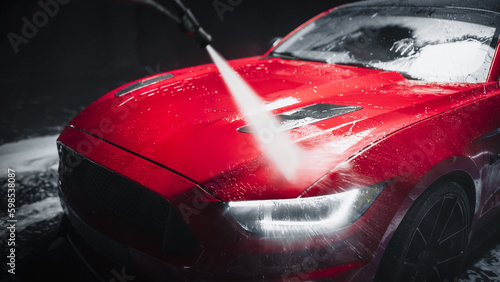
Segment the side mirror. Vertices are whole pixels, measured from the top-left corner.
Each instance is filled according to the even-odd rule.
[[[277,45],[283,38],[284,37],[278,37],[280,36],[276,37],[270,38],[272,39],[268,41],[269,47],[273,47]]]

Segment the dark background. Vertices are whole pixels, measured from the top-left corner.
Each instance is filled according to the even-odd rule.
[[[170,21],[150,8],[112,0],[58,0],[67,4],[61,4],[55,0],[40,0],[44,3],[57,3],[58,10],[50,15],[38,4],[38,0],[0,0],[0,93],[2,100],[0,115],[0,144],[37,136],[59,133],[67,122],[81,110],[102,95],[127,82],[156,73],[210,62],[207,53],[196,44],[194,38],[186,36]],[[185,4],[191,8],[203,26],[214,37],[213,46],[228,59],[260,55],[268,49],[270,39],[276,36],[283,36],[305,21],[323,11],[340,4],[354,1],[336,0],[292,1],[287,0],[184,0]],[[21,275],[4,279],[5,271],[0,274],[0,281],[38,281],[47,278],[53,281],[92,281],[90,275],[66,241],[55,240],[60,216],[38,223],[25,229],[19,236],[18,242],[22,245],[18,269]],[[57,172],[48,170],[25,175],[23,179],[19,179],[19,200],[24,199],[30,203],[57,196]],[[469,258],[468,266],[483,257],[488,262],[485,266],[469,268],[474,277],[483,277],[477,281],[487,281],[490,273],[488,269],[498,263],[498,256],[482,255],[498,246],[498,236],[492,236],[492,241],[483,245],[482,251]],[[25,21],[38,24],[16,51],[9,38],[13,36],[24,37]],[[214,3],[219,6],[228,5],[229,10],[217,13]],[[6,187],[7,179],[2,177],[0,185]]]
[[[0,92],[4,102],[0,116],[0,144],[35,136],[58,133],[66,123],[83,108],[109,91],[127,82],[156,73],[210,62],[207,52],[197,45],[193,37],[184,35],[173,23],[151,8],[114,0],[40,0],[44,3],[52,3],[52,16],[38,4],[38,0],[2,0],[0,11]],[[281,0],[207,0],[201,1],[185,0],[202,25],[213,37],[213,46],[228,59],[260,55],[268,49],[270,39],[276,36],[283,36],[305,21],[319,13],[340,4],[354,1],[336,0],[293,1]],[[27,20],[38,30],[28,29],[30,38],[22,36]],[[21,36],[27,40],[21,43],[15,36]],[[11,41],[17,42],[18,53]],[[158,0],[167,4],[169,0]],[[214,5],[221,9],[218,13]]]

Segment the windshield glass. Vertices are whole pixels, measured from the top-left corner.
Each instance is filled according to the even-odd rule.
[[[385,8],[378,10],[369,10],[356,8],[335,10],[304,27],[284,42],[273,51],[272,55],[290,58],[325,62],[332,64],[345,64],[399,72],[410,78],[428,81],[451,82],[485,82],[494,53],[493,39],[496,30],[487,16],[466,14],[462,11],[413,8]]]

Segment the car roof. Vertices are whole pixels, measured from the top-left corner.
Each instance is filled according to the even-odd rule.
[[[358,7],[356,6],[365,7],[370,6],[374,7],[393,6],[424,7],[448,7],[468,9],[489,11],[496,13],[500,13],[500,0],[370,0],[366,1],[355,2],[344,6],[345,7]]]

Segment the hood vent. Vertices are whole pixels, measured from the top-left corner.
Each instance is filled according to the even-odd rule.
[[[126,94],[139,89],[159,82],[163,80],[165,80],[174,77],[174,75],[170,73],[150,78],[148,78],[132,84],[120,90],[115,93],[115,97],[119,97]]]
[[[290,111],[277,115],[279,122],[277,126],[278,131],[285,131],[300,127],[318,122],[324,120],[342,115],[362,109],[362,107],[330,104],[315,104]],[[238,132],[247,133],[251,133],[248,125],[238,129]]]

